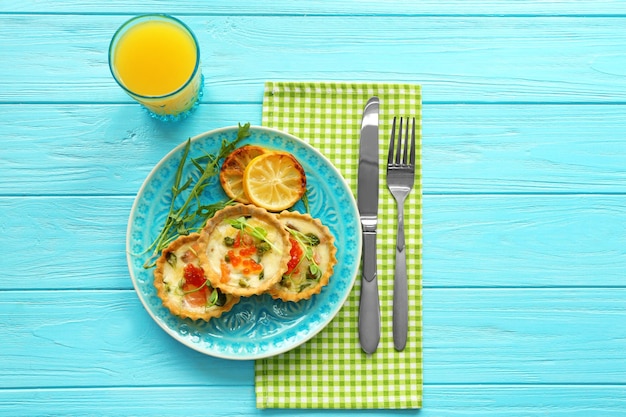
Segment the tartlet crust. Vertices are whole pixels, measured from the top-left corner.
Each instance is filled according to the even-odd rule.
[[[241,296],[259,295],[267,291],[276,283],[281,280],[282,276],[286,271],[289,258],[290,244],[288,234],[274,215],[262,208],[252,205],[237,204],[218,211],[207,223],[200,233],[199,245],[202,249],[199,254],[200,263],[210,281],[212,286],[218,288],[225,293]],[[240,231],[230,225],[229,221],[245,216],[247,225],[264,229],[267,233],[267,238],[275,247],[265,253],[256,260],[263,268],[263,274],[252,274],[244,275],[227,265],[228,269],[224,272],[225,260],[230,249],[224,242],[225,238],[234,239]]]
[[[196,233],[191,234],[179,237],[163,250],[161,255],[156,262],[156,268],[154,272],[154,284],[157,290],[157,295],[162,301],[164,306],[169,309],[171,313],[179,317],[207,321],[212,318],[221,316],[225,312],[231,310],[234,305],[240,300],[240,297],[230,294],[225,294],[226,298],[226,303],[222,306],[215,305],[203,308],[191,306],[184,301],[184,295],[176,292],[178,288],[178,282],[184,280],[183,275],[184,266],[191,263],[198,267],[201,267],[197,258],[190,262],[183,262],[180,255],[192,248],[197,252],[200,234]],[[175,269],[166,261],[170,253],[174,253],[181,262]],[[174,282],[166,282],[171,280],[172,274]]]
[[[305,259],[294,281],[302,283],[306,282],[306,287],[301,285],[297,288],[291,288],[282,280],[277,283],[268,291],[272,298],[296,302],[300,300],[309,299],[315,294],[320,293],[323,287],[327,285],[333,273],[334,267],[337,262],[336,255],[336,248],[334,244],[335,239],[328,228],[322,224],[320,220],[312,217],[308,214],[303,214],[298,212],[284,211],[278,215],[278,220],[286,229],[291,228],[304,233],[314,233],[321,240],[317,246],[312,247],[315,255],[318,260],[318,264],[321,270],[321,277],[316,281],[306,280],[307,271],[309,263]]]

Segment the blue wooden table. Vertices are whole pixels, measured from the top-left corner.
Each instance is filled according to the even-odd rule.
[[[83,415],[202,416],[261,416],[297,414],[292,410],[258,410],[255,406],[253,362],[215,359],[185,347],[162,331],[145,311],[133,289],[124,255],[127,219],[137,190],[154,165],[181,140],[211,129],[247,121],[260,125],[264,81],[271,80],[330,80],[410,82],[423,85],[424,287],[424,405],[422,411],[299,411],[297,415],[542,416],[625,416],[626,408],[626,2],[617,0],[579,1],[450,0],[398,1],[191,1],[1,1],[0,6],[0,218],[2,250],[0,266],[0,416]],[[184,20],[195,31],[202,49],[206,91],[201,105],[192,117],[176,125],[154,122],[112,81],[107,64],[107,45],[116,28],[131,16],[150,12],[170,13]]]

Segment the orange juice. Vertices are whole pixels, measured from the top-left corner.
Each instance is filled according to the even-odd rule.
[[[118,83],[133,98],[158,115],[178,115],[191,109],[197,101],[201,85],[201,72],[199,67],[200,53],[195,37],[189,28],[177,19],[164,15],[145,15],[131,19],[120,28],[113,38],[109,52],[109,61],[112,74]]]

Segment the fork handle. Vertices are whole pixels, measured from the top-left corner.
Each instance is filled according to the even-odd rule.
[[[393,297],[393,334],[394,346],[396,350],[401,351],[405,348],[407,339],[408,327],[408,291],[405,244],[404,217],[404,206],[403,201],[398,201],[398,214],[397,237]]]

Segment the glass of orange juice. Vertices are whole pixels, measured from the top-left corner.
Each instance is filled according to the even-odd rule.
[[[151,14],[134,17],[123,24],[114,35],[109,46],[109,67],[116,82],[134,99],[145,107],[155,118],[166,121],[176,121],[189,115],[197,106],[202,95],[203,81],[200,66],[200,53],[196,37],[186,24],[172,16],[161,14]]]

